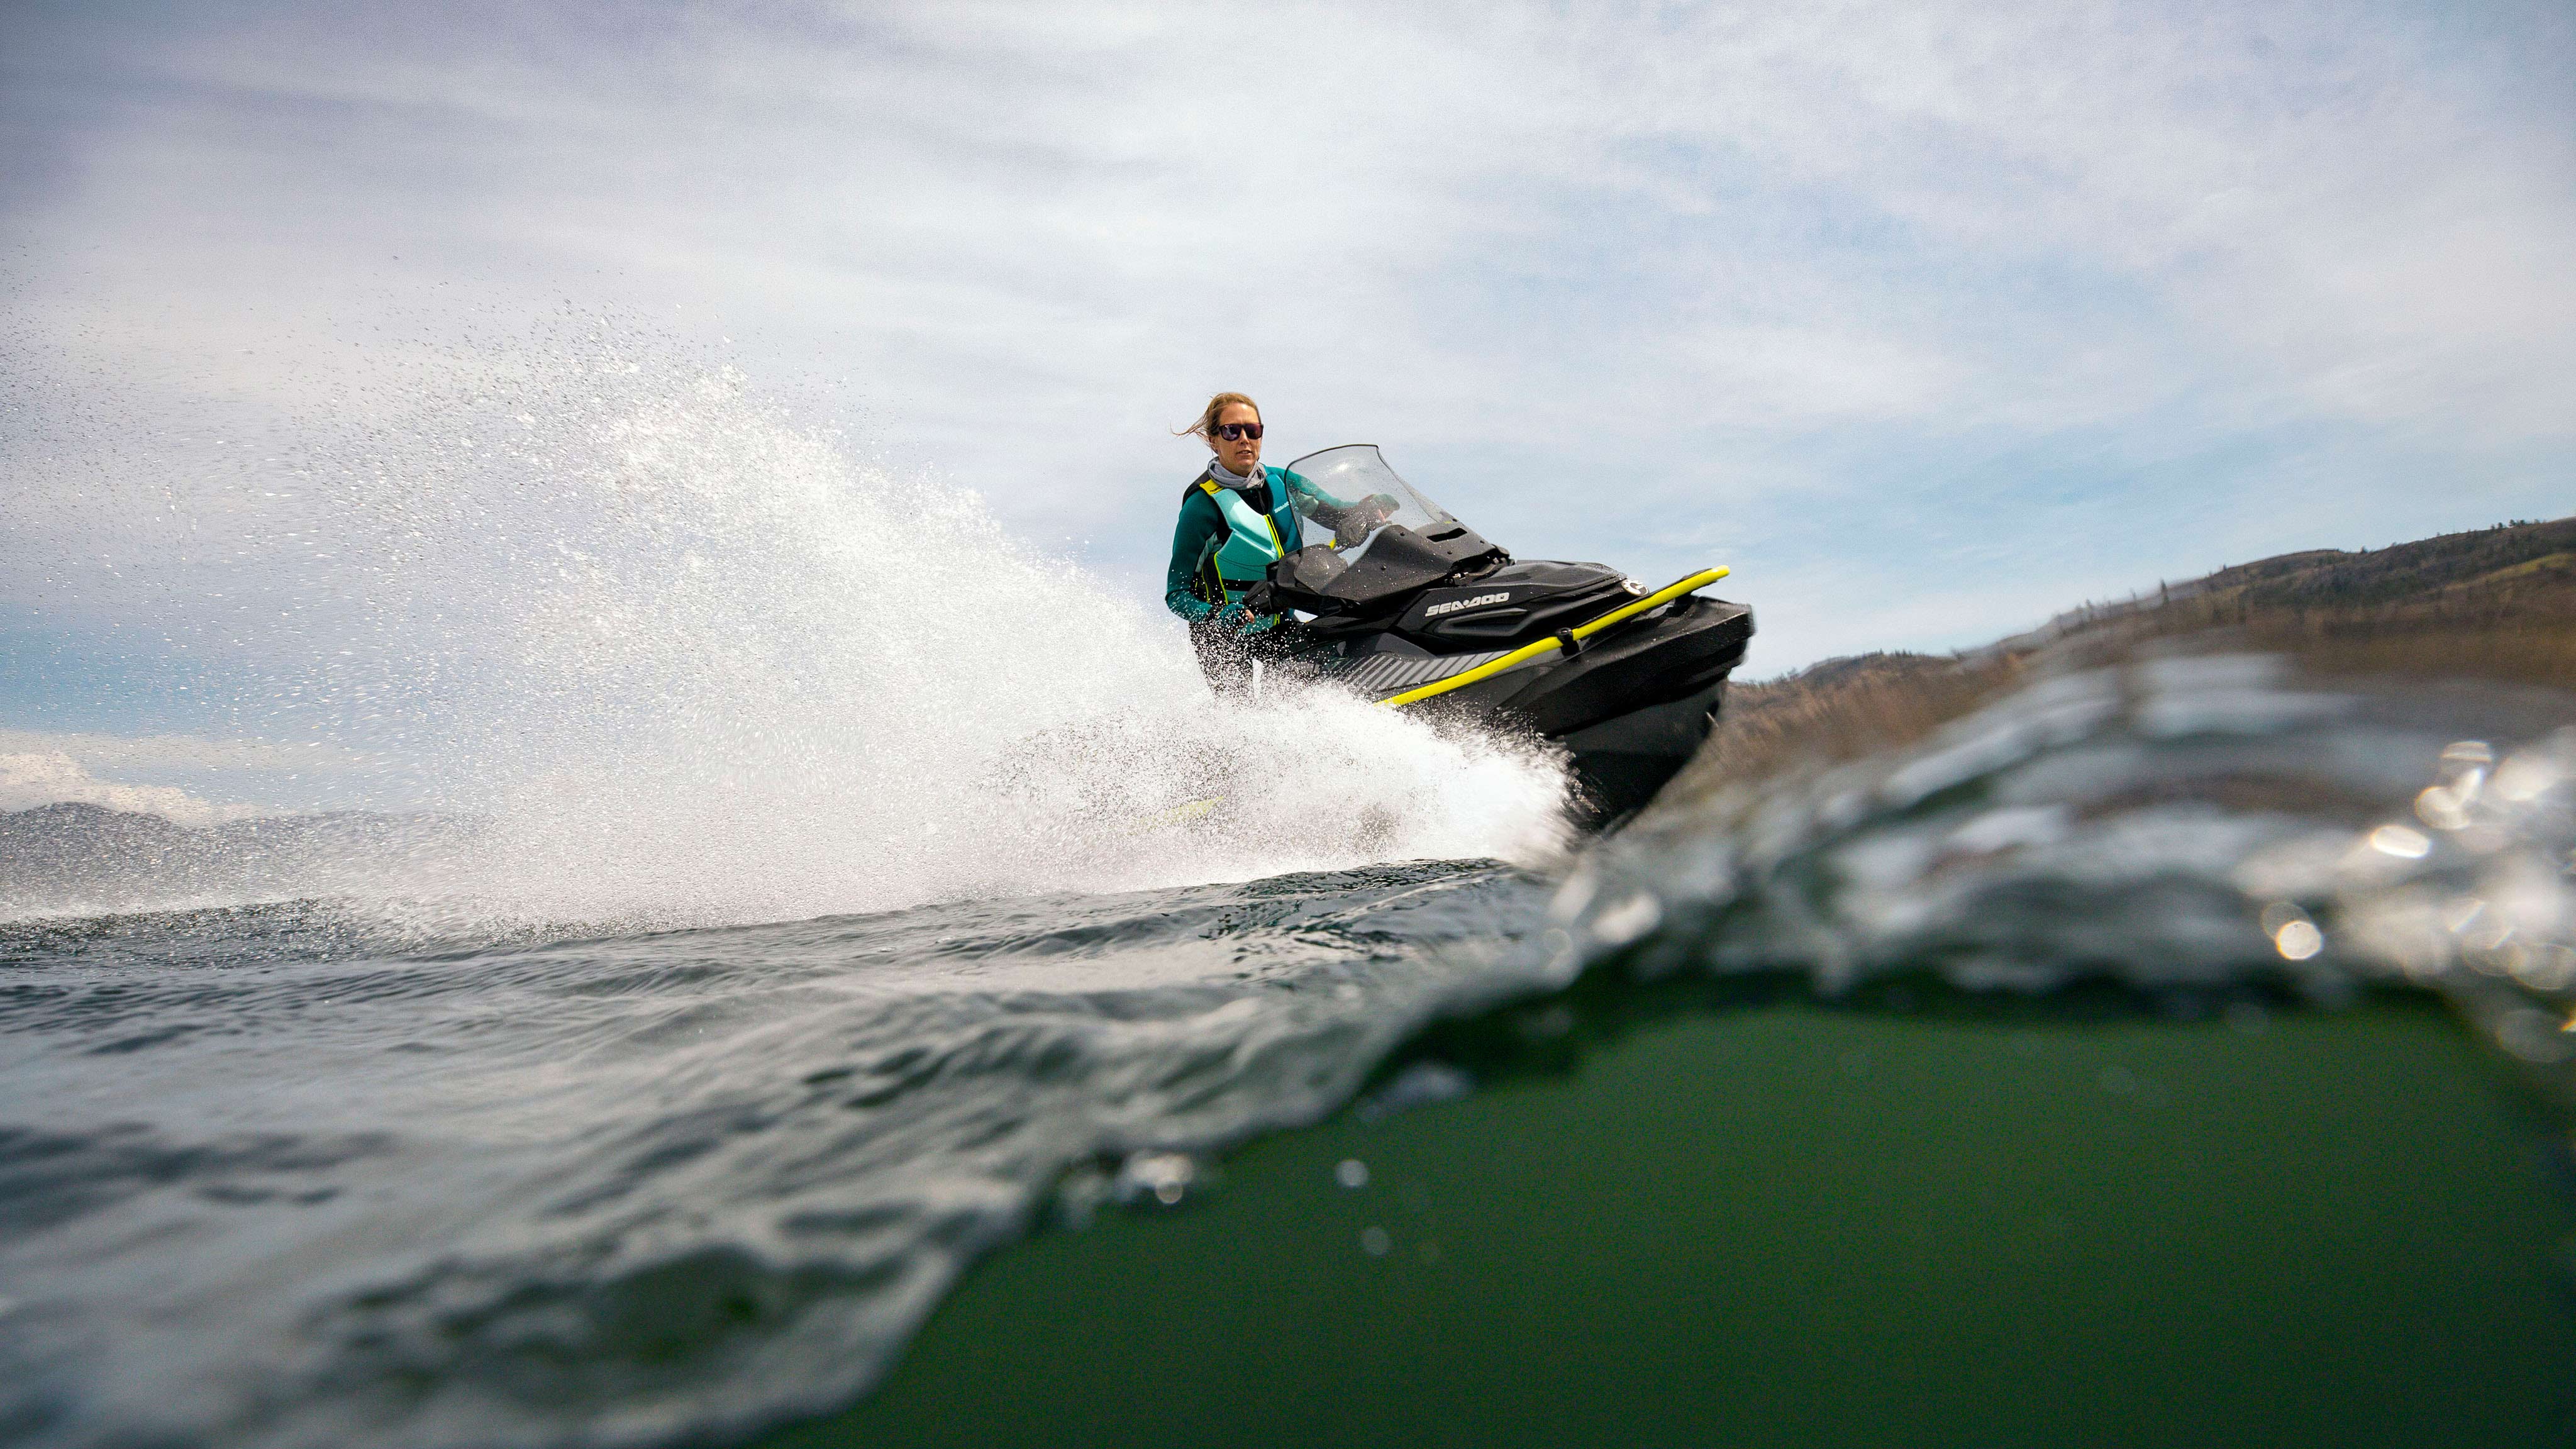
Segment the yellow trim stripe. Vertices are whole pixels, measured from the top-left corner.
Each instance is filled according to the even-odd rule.
[[[1383,706],[1401,708],[1481,681],[1562,646],[1554,635],[1473,669],[1379,701]],[[1578,641],[1716,582],[1730,573],[1728,568],[1720,567],[1693,574],[1665,588],[1568,631]]]

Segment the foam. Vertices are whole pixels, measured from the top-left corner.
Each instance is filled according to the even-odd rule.
[[[437,884],[438,910],[668,926],[877,910],[974,895],[1142,888],[1419,857],[1538,858],[1558,845],[1563,772],[1539,752],[1456,735],[1339,695],[1279,693],[1244,704],[1213,699],[1160,608],[1009,538],[974,492],[854,462],[844,439],[759,401],[737,375],[659,361],[602,340],[497,364],[408,420],[316,462],[342,546],[370,576],[371,624],[395,670],[380,680],[344,671],[343,696],[369,690],[434,745],[449,806],[491,815],[480,853]],[[1215,795],[1225,806],[1193,823],[1154,826],[1158,815]]]

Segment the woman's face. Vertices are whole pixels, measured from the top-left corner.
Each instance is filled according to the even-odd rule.
[[[1244,403],[1229,403],[1222,409],[1213,426],[1211,442],[1218,459],[1232,473],[1249,477],[1261,457],[1261,439],[1249,434],[1231,439],[1224,431],[1228,425],[1249,425],[1256,429],[1261,419],[1256,409]]]

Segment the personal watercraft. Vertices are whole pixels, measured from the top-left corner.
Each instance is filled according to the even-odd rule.
[[[1272,649],[1284,662],[1381,703],[1542,736],[1570,754],[1586,823],[1605,827],[1640,809],[1694,754],[1710,733],[1729,674],[1743,659],[1754,626],[1749,608],[1698,593],[1727,571],[1705,570],[1656,591],[1599,563],[1516,560],[1397,477],[1373,444],[1351,444],[1312,453],[1288,465],[1325,495],[1352,500],[1330,539],[1284,555],[1245,601],[1255,614],[1293,610],[1312,617],[1286,625]]]

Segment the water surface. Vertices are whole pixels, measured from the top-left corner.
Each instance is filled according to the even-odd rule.
[[[2204,658],[2053,676],[1912,749],[1700,800],[1563,860],[1420,859],[1179,885],[1195,842],[1248,849],[1244,816],[1136,823],[1123,795],[1048,817],[1094,829],[1069,871],[1162,874],[1139,888],[1014,891],[943,866],[943,898],[903,908],[649,930],[493,907],[491,861],[424,883],[180,910],[62,911],[0,927],[0,1438],[23,1444],[681,1444],[800,1435],[1016,1434],[1125,1422],[1170,1438],[1652,1440],[1649,1415],[1746,1442],[2213,1442],[2517,1442],[2565,1421],[2568,1017],[2576,978],[2576,736],[2557,697],[2299,681],[2275,661]],[[1443,797],[1526,790],[1527,769],[1455,741]],[[1355,809],[1293,850],[1351,857],[1420,832]],[[929,1321],[936,1325],[882,1399],[834,1427]],[[933,1318],[964,1267],[999,1252],[974,1288]]]

